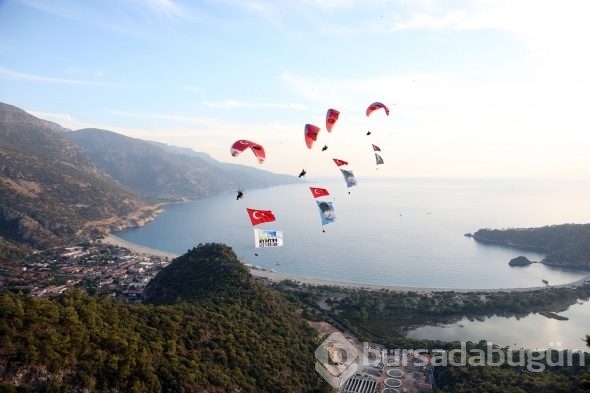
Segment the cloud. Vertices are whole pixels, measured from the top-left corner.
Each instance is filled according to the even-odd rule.
[[[31,81],[36,82],[55,83],[60,84],[83,85],[88,85],[110,87],[122,87],[115,84],[103,82],[87,80],[76,79],[60,78],[44,76],[32,74],[25,73],[17,71],[4,67],[0,65],[0,77],[3,77],[7,79],[14,79]]]
[[[229,123],[219,120],[215,119],[191,116],[177,115],[173,114],[151,113],[135,112],[114,110],[109,112],[115,115],[129,117],[144,119],[150,119],[166,121],[171,121],[195,124],[195,125],[210,126],[221,126],[226,125]]]
[[[252,102],[248,102],[232,100],[226,100],[221,102],[217,102],[207,101],[203,102],[203,105],[213,108],[257,108],[261,109],[266,108],[284,108],[300,110],[306,110],[307,106],[301,104],[291,103],[270,103]]]
[[[126,1],[74,2],[63,0],[46,1],[42,0],[21,0],[23,4],[38,11],[61,18],[78,22],[83,25],[92,26],[130,36],[157,39],[161,38],[159,34],[152,32],[159,24],[194,18],[197,12],[193,9],[185,8],[170,0],[132,0]],[[168,35],[171,30],[167,29]]]
[[[392,31],[409,30],[451,30],[460,31],[493,30],[509,33],[523,42],[534,52],[547,55],[547,50],[551,53],[567,54],[586,59],[590,42],[590,26],[587,22],[590,17],[590,3],[583,0],[573,0],[564,5],[559,6],[554,1],[544,0],[532,2],[516,2],[508,0],[487,1],[483,0],[470,0],[453,3],[454,8],[441,6],[440,3],[416,3],[408,13],[398,15],[392,26]]]
[[[95,127],[95,125],[78,120],[69,114],[61,113],[40,112],[34,111],[27,111],[36,117],[42,119],[50,121],[56,123],[65,128],[71,129],[73,130],[87,128],[91,128]]]
[[[307,101],[313,103],[312,107],[321,107],[326,109],[330,107],[337,107],[345,110],[358,111],[361,107],[363,112],[367,105],[375,101],[389,102],[392,106],[403,94],[403,90],[400,90],[400,86],[409,86],[412,79],[430,77],[435,74],[413,74],[395,75],[384,77],[372,77],[362,78],[347,77],[342,79],[334,78],[309,77],[285,70],[280,77],[286,87]],[[438,78],[447,78],[442,74],[436,74]]]
[[[143,5],[153,13],[159,16],[164,17],[168,17],[183,18],[186,14],[182,7],[173,1],[169,0],[135,0],[136,4],[141,7]]]
[[[393,24],[392,31],[417,30],[436,32],[436,30],[466,32],[489,30],[510,37],[523,46],[520,66],[527,71],[521,71],[523,79],[536,79],[538,84],[550,87],[552,91],[546,89],[547,97],[559,97],[556,93],[579,96],[581,91],[590,89],[590,78],[587,71],[590,67],[590,3],[583,0],[572,0],[563,5],[559,5],[552,1],[541,0],[534,3],[504,0],[487,1],[483,0],[472,0],[464,2],[454,3],[455,8],[442,8],[439,3],[427,6],[421,3]]]
[[[451,29],[462,30],[467,28],[468,24],[466,24],[466,14],[462,11],[456,11],[441,15],[436,15],[423,13],[417,14],[412,14],[409,19],[397,21],[393,23],[392,31],[409,30],[443,29]]]

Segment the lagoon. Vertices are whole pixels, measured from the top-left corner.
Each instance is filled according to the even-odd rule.
[[[568,320],[558,320],[546,317],[537,313],[532,313],[522,317],[506,317],[498,316],[475,318],[463,318],[455,323],[421,327],[408,331],[407,337],[419,339],[425,339],[447,341],[467,341],[478,342],[483,339],[496,345],[513,349],[528,348],[578,349],[589,351],[584,341],[586,334],[590,334],[590,302],[586,301],[571,305],[567,310],[556,314],[568,318]]]

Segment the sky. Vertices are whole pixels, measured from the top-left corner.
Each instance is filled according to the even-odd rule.
[[[464,0],[435,1],[311,0],[211,0],[207,1],[153,0],[0,0],[0,101],[71,129],[98,128],[207,153],[218,160],[296,175],[305,167],[309,177],[339,175],[332,158],[345,159],[358,178],[370,176],[457,178],[553,178],[590,180],[590,1]],[[266,150],[267,161],[260,165],[252,154],[230,155],[230,145],[241,138],[261,144]],[[316,144],[309,150],[304,141],[304,124],[314,124],[321,128]],[[329,107],[341,112],[331,134],[325,131],[325,115]],[[376,100],[390,107],[389,117],[381,110],[367,117],[365,109]],[[385,164],[376,166],[372,143],[379,147]]]

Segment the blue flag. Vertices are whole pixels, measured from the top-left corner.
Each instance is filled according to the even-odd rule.
[[[357,185],[357,181],[352,171],[350,170],[340,169],[343,175],[347,185],[347,187],[351,187]]]
[[[325,225],[334,222],[336,218],[334,210],[333,203],[331,202],[320,201],[316,201],[317,204],[320,212],[320,216],[322,221],[322,225]]]

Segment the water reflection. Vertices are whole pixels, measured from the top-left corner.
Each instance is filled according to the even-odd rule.
[[[556,314],[569,320],[557,320],[535,313],[522,317],[515,316],[509,317],[496,316],[463,318],[455,323],[436,326],[425,326],[408,331],[407,336],[411,338],[450,341],[470,341],[477,342],[483,339],[501,346],[508,346],[512,348],[545,348],[582,349],[590,352],[590,348],[586,347],[584,340],[587,334],[590,334],[590,301],[573,304],[565,311]]]

